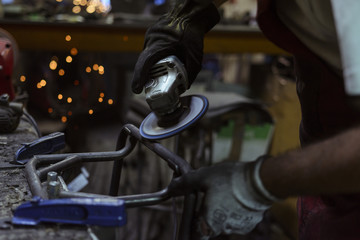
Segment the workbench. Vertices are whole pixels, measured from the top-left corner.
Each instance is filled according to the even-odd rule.
[[[24,167],[10,164],[9,162],[13,160],[15,155],[16,150],[20,148],[22,143],[28,143],[38,138],[33,126],[24,119],[21,119],[19,126],[13,133],[5,134],[0,134],[0,203],[0,240],[24,239],[91,239],[91,230],[86,227],[82,227],[73,225],[64,225],[50,224],[33,227],[26,227],[14,226],[3,221],[12,217],[12,211],[22,203],[31,200],[32,196],[24,172]]]

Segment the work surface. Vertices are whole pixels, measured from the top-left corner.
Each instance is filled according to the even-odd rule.
[[[31,124],[24,120],[21,120],[19,126],[15,132],[10,134],[0,134],[0,207],[0,239],[62,239],[91,239],[92,231],[86,227],[82,227],[66,225],[59,225],[53,224],[34,227],[26,227],[14,226],[4,223],[3,220],[12,217],[12,211],[23,202],[30,200],[32,196],[25,176],[23,167],[15,167],[8,163],[14,158],[16,150],[21,147],[21,144],[31,142],[37,138],[35,131]]]

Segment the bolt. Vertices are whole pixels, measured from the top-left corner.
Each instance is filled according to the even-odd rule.
[[[57,181],[51,181],[48,183],[47,190],[49,199],[54,199],[59,197],[60,189],[60,183]]]
[[[52,181],[57,181],[58,174],[56,173],[58,172],[51,171],[47,173],[47,181],[48,183]]]

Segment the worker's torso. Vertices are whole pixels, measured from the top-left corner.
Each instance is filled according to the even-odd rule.
[[[359,123],[360,119],[360,112],[354,110],[347,103],[340,67],[338,49],[334,49],[334,36],[329,37],[328,41],[323,41],[324,46],[320,49],[315,48],[321,41],[322,35],[315,40],[311,30],[301,35],[301,30],[296,28],[303,27],[303,24],[289,23],[283,23],[290,15],[284,14],[279,18],[280,9],[276,5],[288,0],[258,0],[258,22],[265,35],[276,44],[294,55],[296,68],[297,82],[297,90],[301,104],[302,112],[302,120],[300,130],[301,144],[306,145],[334,135]],[[341,195],[337,196],[302,197],[298,200],[300,240],[329,239],[360,239],[360,228],[357,223],[360,218],[360,195]],[[301,21],[301,16],[307,18],[306,14],[302,15],[296,11],[297,21]],[[332,32],[331,27],[324,33],[328,34]],[[325,53],[326,49],[331,49],[330,53]],[[328,0],[319,0],[318,2],[328,2]],[[308,23],[310,18],[303,21]],[[303,9],[299,6],[298,10]]]

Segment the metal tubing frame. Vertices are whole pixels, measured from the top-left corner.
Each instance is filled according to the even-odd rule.
[[[41,198],[48,199],[47,193],[42,186],[41,181],[46,176],[47,172],[61,170],[77,163],[93,162],[110,161],[114,161],[114,166],[120,167],[117,163],[122,162],[123,158],[127,156],[134,148],[137,142],[140,142],[168,163],[169,166],[177,176],[185,174],[192,169],[189,163],[185,160],[172,152],[159,143],[154,141],[150,141],[142,138],[137,127],[130,124],[126,124],[122,128],[118,138],[117,151],[101,152],[77,153],[38,155],[34,156],[25,166],[25,174],[30,187],[31,191],[34,196],[40,196]],[[59,198],[113,198],[125,200],[125,206],[129,208],[154,205],[167,200],[172,197],[167,186],[166,188],[158,192],[132,195],[122,196],[114,196],[76,192],[61,190],[59,194]],[[190,235],[190,231],[196,203],[196,194],[190,194],[185,196],[184,201],[183,211],[178,240],[187,240],[191,239]],[[121,169],[119,171],[113,170],[112,188],[109,190],[114,192],[114,188],[118,183],[115,182],[120,175]],[[39,165],[48,165],[47,167],[37,170]]]

